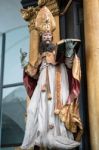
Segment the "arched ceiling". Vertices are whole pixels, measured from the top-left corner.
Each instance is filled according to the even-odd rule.
[[[15,28],[26,25],[26,23],[21,16],[20,10],[22,7],[21,3],[19,2],[22,0],[0,0],[0,32],[2,33],[7,32],[7,31],[12,29]]]

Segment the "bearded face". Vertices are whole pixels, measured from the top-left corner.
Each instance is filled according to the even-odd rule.
[[[42,41],[46,43],[47,44],[51,43],[52,41],[52,36],[51,32],[44,32],[42,35]]]
[[[44,32],[42,35],[41,40],[42,40],[40,44],[40,53],[48,51],[50,52],[54,50],[55,49],[55,45],[52,43],[52,34],[49,32]]]

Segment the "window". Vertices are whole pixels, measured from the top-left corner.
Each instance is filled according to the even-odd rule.
[[[25,28],[16,29],[16,30],[9,32],[6,34],[6,43],[5,56],[4,73],[4,84],[9,84],[13,83],[22,82],[22,69],[20,61],[20,49],[22,49],[24,51],[28,52],[29,50],[29,33],[28,28],[25,27]]]
[[[15,87],[5,88],[3,89],[3,93],[2,110],[2,136],[1,140],[2,146],[7,146],[5,145],[9,146],[13,144],[14,145],[20,145],[21,142],[23,138],[25,125],[25,121],[26,105],[25,101],[26,99],[26,93],[24,87],[25,86],[19,86]]]
[[[23,84],[23,78],[22,80],[23,74],[23,70],[21,66],[20,55],[20,49],[28,53],[29,49],[29,32],[27,27],[21,27],[11,31],[4,34],[5,36],[5,42],[3,43],[5,47],[5,49],[4,51],[1,47],[0,52],[0,58],[1,56],[2,51],[3,52],[2,63],[3,61],[1,68],[3,73],[1,74],[0,79],[3,79],[2,87],[0,88],[1,98],[1,109],[2,119],[1,138],[1,145],[3,150],[5,146],[6,147],[10,147],[10,150],[11,150],[11,147],[20,145],[22,141],[24,135],[25,123],[26,103],[26,91]],[[2,39],[0,36],[0,41],[2,44]]]

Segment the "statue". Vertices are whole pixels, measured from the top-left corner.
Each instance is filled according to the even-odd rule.
[[[52,44],[53,34],[56,27],[56,24],[53,16],[49,10],[46,6],[42,6],[35,20],[35,29],[39,32],[40,36],[39,55],[37,60],[34,66],[29,63],[25,65],[24,72],[24,82],[28,94],[31,99],[27,111],[27,117],[25,134],[23,142],[21,148],[25,150],[35,146],[53,148],[70,149],[74,148],[80,145],[80,141],[83,129],[79,114],[78,95],[79,95],[80,81],[81,76],[80,71],[80,64],[79,59],[76,54],[78,49],[78,43],[81,41],[77,39],[68,39],[60,41],[56,44]],[[27,80],[27,76],[29,77]]]

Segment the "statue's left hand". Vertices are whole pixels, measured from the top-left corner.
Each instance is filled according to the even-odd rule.
[[[65,63],[67,67],[67,68],[71,69],[73,65],[73,62],[74,56],[70,57],[66,57],[65,59]]]

